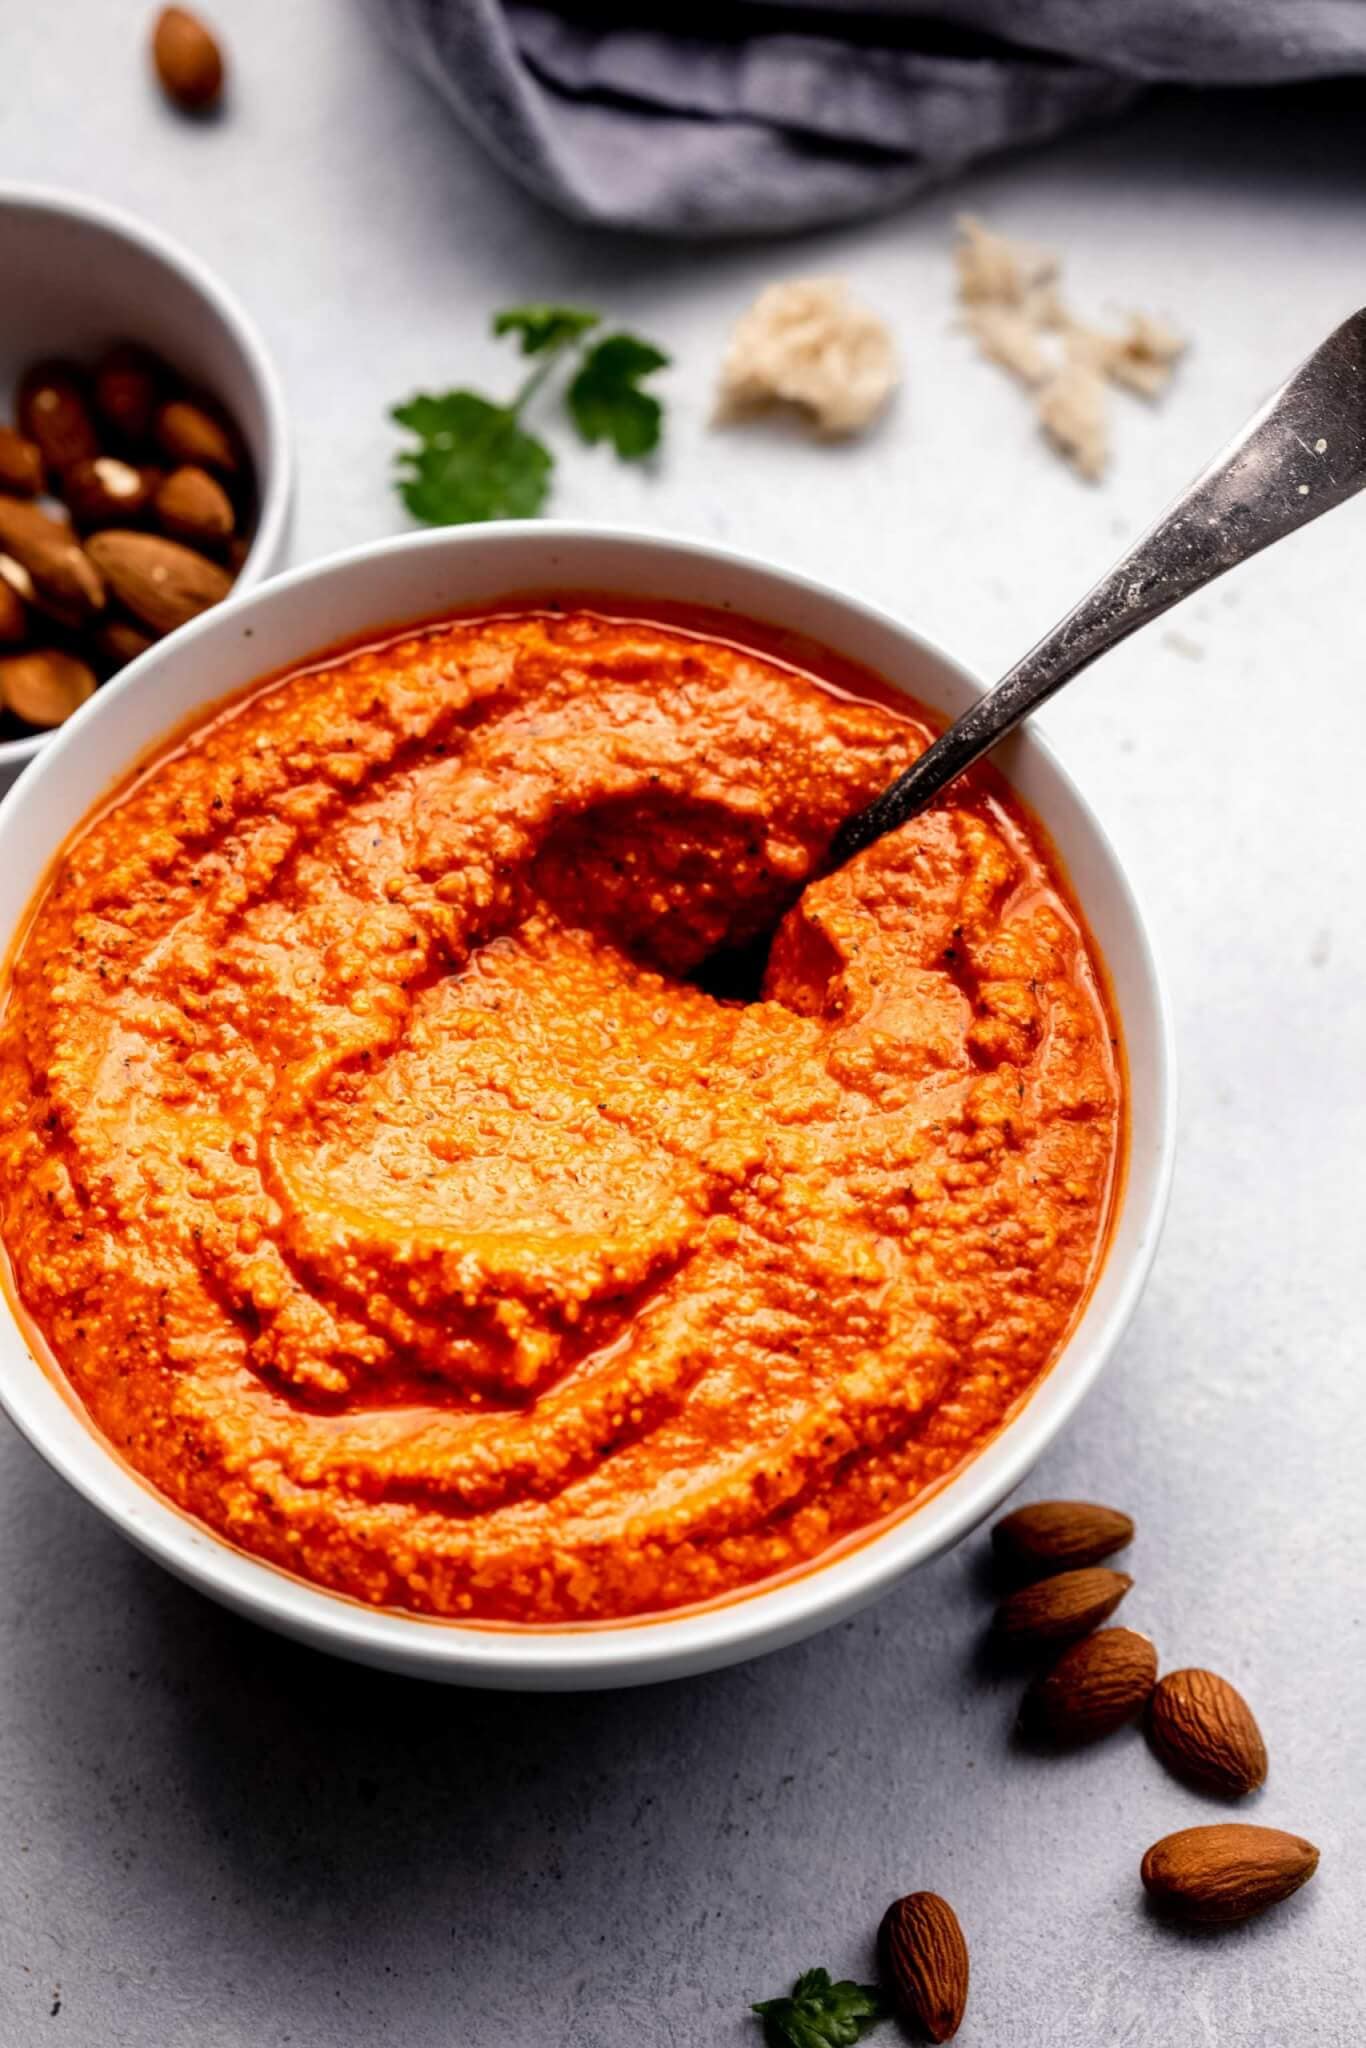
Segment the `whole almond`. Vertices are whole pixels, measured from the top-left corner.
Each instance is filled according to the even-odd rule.
[[[154,509],[157,522],[172,537],[203,546],[217,546],[232,535],[234,524],[233,507],[224,489],[206,470],[194,465],[185,465],[175,470],[161,482],[155,494]]]
[[[1026,1692],[1021,1710],[1021,1726],[1029,1735],[1062,1744],[1075,1744],[1100,1739],[1133,1718],[1151,1694],[1157,1675],[1157,1655],[1151,1640],[1137,1632],[1119,1627],[1101,1630],[1073,1644]]]
[[[1149,1704],[1148,1731],[1150,1742],[1159,1759],[1176,1775],[1205,1788],[1233,1796],[1248,1794],[1265,1781],[1268,1765],[1267,1750],[1257,1722],[1244,1698],[1230,1683],[1209,1670],[1188,1667],[1163,1676]]]
[[[1025,1579],[1098,1563],[1131,1541],[1135,1530],[1132,1519],[1118,1510],[1095,1503],[1068,1501],[1043,1501],[1021,1507],[996,1524],[991,1534],[996,1561],[1013,1577]]]
[[[220,48],[212,33],[198,17],[181,7],[166,7],[155,20],[152,44],[153,60],[160,83],[170,99],[183,110],[199,113],[211,109],[221,97],[224,77],[224,66]]]
[[[177,399],[162,405],[155,416],[155,436],[164,454],[176,463],[204,467],[229,475],[236,474],[240,465],[232,435],[211,410],[191,400]]]
[[[148,440],[167,372],[157,357],[137,344],[123,343],[109,349],[96,365],[92,378],[95,404],[101,420],[124,446],[136,449]]]
[[[87,663],[70,654],[54,650],[36,650],[0,657],[0,701],[14,715],[33,727],[48,729],[63,723],[97,688],[96,676]]]
[[[49,471],[58,474],[73,463],[91,459],[99,453],[98,441],[86,399],[85,379],[75,366],[55,359],[36,363],[20,380],[17,403],[19,425],[23,434],[38,447]]]
[[[940,1896],[932,1892],[917,1892],[898,1899],[889,1907],[880,1925],[878,1946],[882,1971],[899,2020],[937,2044],[953,2038],[962,2023],[969,1989],[969,1953],[955,1910]]]
[[[103,607],[105,594],[100,575],[67,526],[26,502],[0,497],[0,551],[17,562],[30,580],[35,601],[64,623],[76,626]]]
[[[1104,1568],[1095,1567],[1065,1572],[1021,1587],[998,1603],[994,1625],[997,1638],[1010,1646],[1025,1649],[1065,1643],[1091,1632],[1113,1612],[1134,1582],[1128,1575]]]
[[[111,529],[92,536],[87,548],[121,605],[157,634],[170,632],[227,596],[232,580],[222,568],[178,543],[150,534]]]
[[[122,667],[155,644],[155,637],[142,627],[130,620],[111,617],[101,621],[93,636],[93,645],[110,672]]]
[[[1185,1829],[1159,1840],[1146,1853],[1141,1864],[1141,1881],[1153,1900],[1176,1917],[1202,1924],[1225,1924],[1245,1919],[1288,1897],[1313,1876],[1319,1861],[1319,1850],[1304,1838],[1275,1829],[1242,1823],[1223,1823]]]
[[[0,644],[12,645],[23,641],[27,635],[28,625],[28,613],[20,595],[4,577],[0,574]]]
[[[77,463],[62,473],[61,492],[77,526],[87,531],[111,525],[127,524],[139,517],[151,504],[158,477],[116,457],[98,456],[93,460]]]
[[[36,444],[8,426],[0,426],[0,491],[27,498],[34,497],[43,490],[44,469],[41,451]]]

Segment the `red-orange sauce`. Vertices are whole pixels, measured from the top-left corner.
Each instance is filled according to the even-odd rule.
[[[1122,1077],[1099,964],[1040,832],[987,772],[832,876],[814,880],[834,828],[927,744],[930,719],[848,662],[729,617],[637,605],[623,618],[581,598],[416,629],[262,684],[183,736],[79,829],[50,875],[12,962],[0,1075],[0,1228],[23,1309],[98,1428],[152,1485],[244,1549],[358,1599],[463,1619],[558,1625],[632,1617],[727,1596],[806,1565],[918,1499],[982,1445],[1058,1354],[1103,1254],[1122,1141]],[[700,965],[778,924],[761,1001],[728,1002],[696,985]]]

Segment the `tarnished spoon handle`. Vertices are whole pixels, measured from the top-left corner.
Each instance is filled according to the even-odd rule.
[[[1366,486],[1366,312],[1364,308],[1337,328],[1113,569],[997,684],[868,806],[844,823],[830,851],[832,867],[918,814],[947,785],[1099,655],[1221,574],[1341,503]]]

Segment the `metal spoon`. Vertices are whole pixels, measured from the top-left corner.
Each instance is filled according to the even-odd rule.
[[[1015,667],[878,796],[842,826],[829,849],[827,871],[923,811],[946,786],[1015,728],[1026,716],[1110,648],[1228,570],[1351,497],[1366,485],[1366,313],[1364,308],[1339,326],[1132,549]]]

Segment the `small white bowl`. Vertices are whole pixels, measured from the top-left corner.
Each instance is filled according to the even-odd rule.
[[[845,1617],[976,1526],[1020,1480],[1059,1431],[1110,1356],[1136,1302],[1155,1250],[1173,1159],[1174,1083],[1170,1017],[1142,918],[1116,856],[1086,802],[1037,736],[1024,731],[1001,749],[1001,767],[1049,829],[1109,968],[1127,1050],[1131,1134],[1128,1167],[1107,1260],[1083,1316],[1053,1370],[992,1442],[934,1496],[859,1545],[789,1581],[713,1608],[654,1620],[576,1629],[486,1629],[367,1608],[245,1556],[167,1503],[112,1454],[68,1395],[35,1361],[11,1313],[0,1314],[0,1396],[13,1420],[55,1469],[147,1553],[228,1606],[313,1645],[386,1668],[472,1685],[532,1689],[603,1687],[679,1677],[777,1648]],[[796,631],[864,664],[948,716],[963,711],[982,687],[966,670],[888,615],[799,575],[707,544],[603,529],[531,522],[438,531],[379,543],[279,577],[248,599],[207,613],[131,664],[67,722],[0,810],[0,941],[10,942],[61,841],[117,776],[169,730],[227,693],[343,641],[531,590],[585,591],[704,604]]]
[[[58,356],[89,364],[109,344],[130,339],[156,350],[181,374],[217,397],[239,426],[254,464],[259,513],[251,547],[236,580],[234,595],[250,590],[280,564],[286,546],[292,489],[290,450],[283,400],[274,368],[254,327],[227,291],[194,257],[152,229],[97,201],[43,187],[0,184],[0,421],[11,419],[15,386],[25,368],[44,357]],[[0,792],[52,736],[41,732],[0,742]]]

